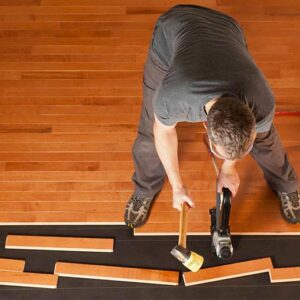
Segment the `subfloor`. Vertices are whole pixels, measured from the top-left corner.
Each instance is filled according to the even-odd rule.
[[[0,235],[0,257],[26,259],[25,271],[53,273],[55,262],[60,261],[136,267],[188,271],[179,262],[170,255],[170,251],[177,243],[177,238],[173,236],[155,237],[134,237],[132,231],[124,226],[6,226],[1,228]],[[268,272],[256,275],[248,276],[188,287],[183,286],[182,277],[178,287],[87,279],[65,278],[59,277],[58,288],[54,290],[46,289],[5,286],[0,286],[0,300],[29,300],[37,299],[42,300],[92,299],[137,300],[143,299],[147,300],[178,299],[186,300],[199,299],[285,299],[294,300],[299,299],[300,289],[299,282],[279,283],[270,283]],[[205,257],[203,268],[229,263],[238,262],[258,258],[271,257],[274,267],[300,266],[300,236],[233,236],[234,256],[227,262],[221,261],[210,252],[210,236],[194,236],[187,239],[189,248]],[[96,253],[26,250],[5,250],[4,245],[6,234],[47,235],[62,236],[99,237],[115,237],[115,248],[113,253]]]

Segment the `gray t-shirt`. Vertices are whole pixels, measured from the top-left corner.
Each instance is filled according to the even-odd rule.
[[[204,106],[211,99],[224,95],[234,96],[246,103],[253,112],[256,118],[256,132],[268,131],[271,126],[275,109],[274,96],[268,82],[248,51],[246,40],[241,27],[236,20],[225,14],[209,8],[193,5],[177,5],[159,17],[154,30],[152,42],[149,48],[149,52],[153,59],[167,71],[165,76],[156,89],[153,100],[154,111],[160,121],[167,126],[183,121],[192,122],[207,121]]]

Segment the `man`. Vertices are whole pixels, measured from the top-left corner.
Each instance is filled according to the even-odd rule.
[[[149,215],[151,204],[163,185],[166,173],[172,186],[173,196],[173,207],[180,210],[182,202],[187,202],[191,208],[195,206],[187,188],[184,184],[179,173],[177,150],[179,146],[175,127],[178,122],[200,122],[207,121],[207,129],[211,150],[224,161],[217,180],[217,188],[220,193],[223,186],[230,189],[234,198],[239,186],[239,177],[235,168],[235,162],[250,153],[262,169],[266,182],[277,195],[281,202],[281,212],[286,221],[292,223],[300,223],[300,201],[297,175],[290,163],[273,124],[273,118],[275,109],[274,96],[268,82],[248,51],[247,44],[242,28],[235,19],[223,13],[204,7],[193,5],[177,5],[159,17],[154,30],[144,70],[143,87],[143,103],[138,130],[138,135],[133,145],[132,151],[135,169],[132,179],[135,185],[135,190],[126,206],[124,217],[129,227],[139,227],[145,223]]]

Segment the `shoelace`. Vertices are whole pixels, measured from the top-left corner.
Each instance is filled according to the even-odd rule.
[[[289,201],[290,201],[293,207],[298,208],[300,206],[299,195],[297,191],[296,192],[290,193],[282,193],[283,197],[284,195],[284,200]]]

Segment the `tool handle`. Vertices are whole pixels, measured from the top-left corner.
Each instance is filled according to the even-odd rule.
[[[186,244],[187,226],[187,220],[188,204],[185,202],[183,202],[181,206],[180,219],[179,232],[179,236],[178,245],[183,246],[181,247],[186,248]]]
[[[217,161],[214,154],[212,152],[209,146],[208,139],[208,135],[206,134],[208,133],[204,134],[203,139],[204,143],[206,146],[207,150],[210,155],[212,159],[213,164],[217,177],[219,173],[219,169]]]

